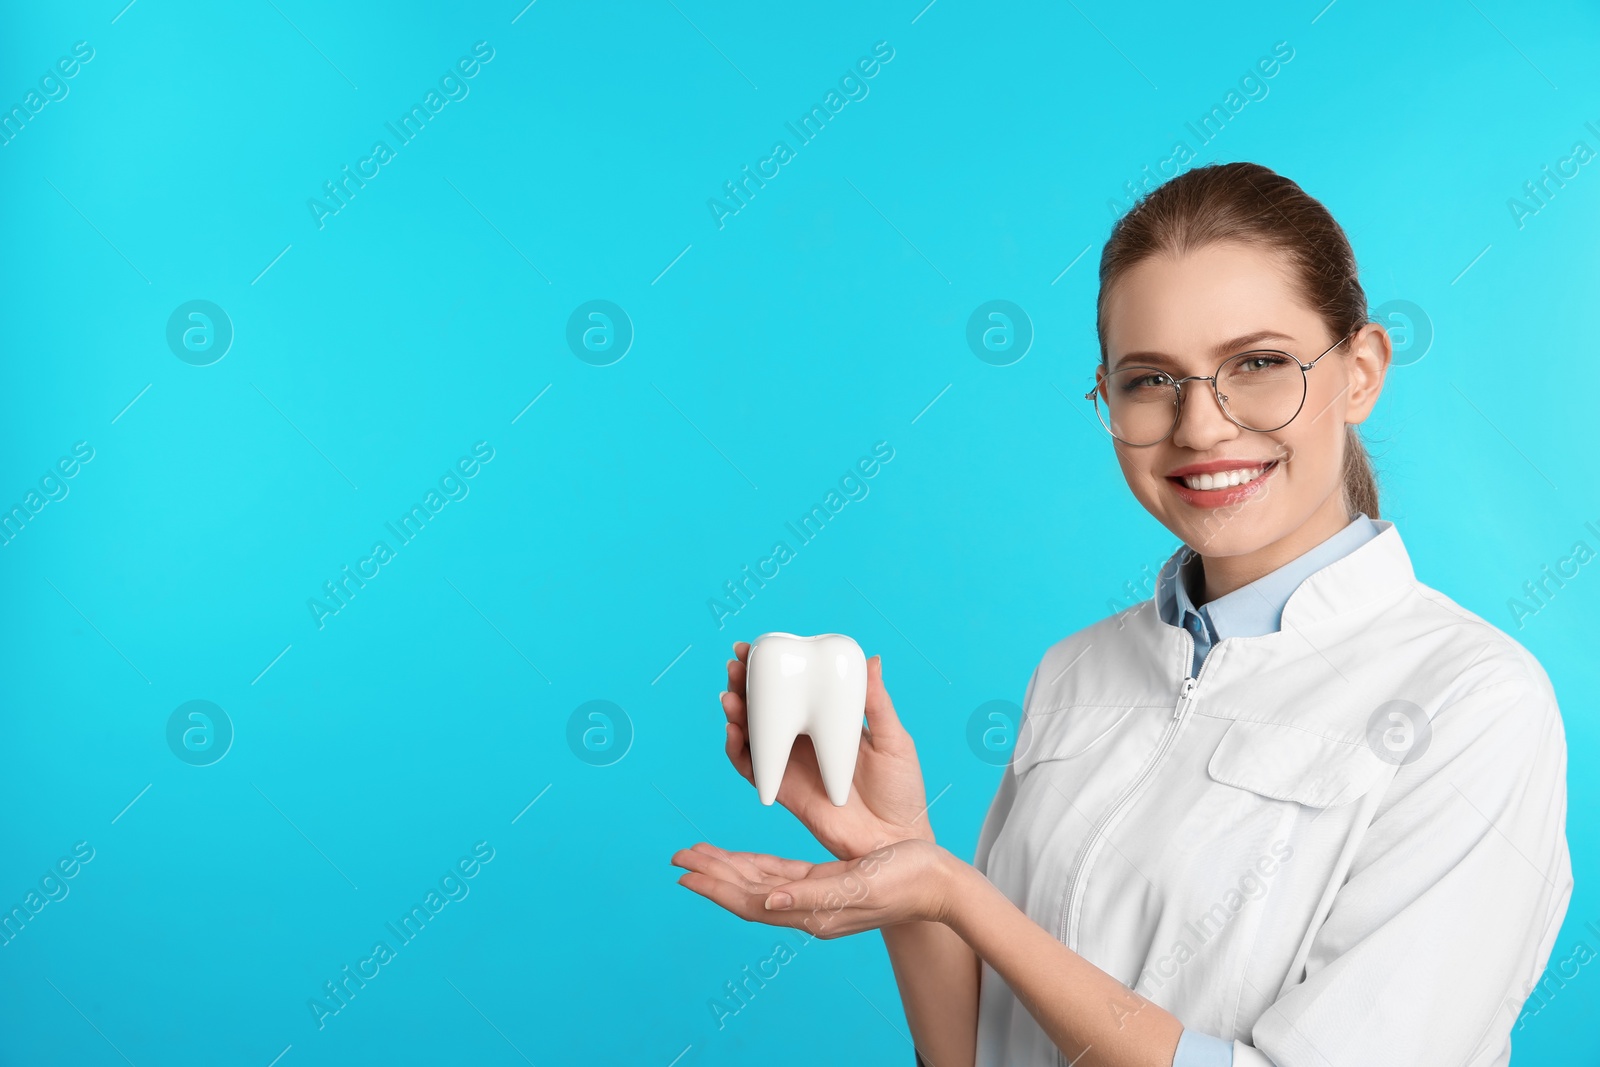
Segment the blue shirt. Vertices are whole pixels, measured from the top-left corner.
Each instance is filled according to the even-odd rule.
[[[1195,641],[1192,674],[1197,675],[1210,648],[1222,638],[1258,636],[1279,631],[1284,607],[1292,594],[1307,577],[1349,553],[1379,533],[1373,521],[1364,512],[1357,515],[1343,529],[1295,559],[1255,581],[1197,608],[1192,602],[1188,589],[1199,584],[1201,577],[1201,558],[1185,545],[1171,557],[1158,576],[1156,592],[1157,607],[1162,621],[1185,628]]]
[[[1306,578],[1356,549],[1379,532],[1370,517],[1360,512],[1342,530],[1283,566],[1232,592],[1196,608],[1189,594],[1189,587],[1198,585],[1202,576],[1200,557],[1185,545],[1172,556],[1158,577],[1155,597],[1160,618],[1171,625],[1184,627],[1195,640],[1191,676],[1197,676],[1207,654],[1216,642],[1226,638],[1258,636],[1279,631],[1284,607],[1293,593]],[[1233,1041],[1186,1029],[1181,1034],[1171,1067],[1232,1067]]]

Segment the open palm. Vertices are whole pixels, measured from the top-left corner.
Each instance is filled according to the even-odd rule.
[[[728,851],[704,841],[674,854],[670,862],[687,870],[678,883],[748,921],[803,928],[816,937],[828,939],[906,922],[943,921],[947,908],[950,853],[927,841],[904,839],[856,858],[814,864],[765,854]]]

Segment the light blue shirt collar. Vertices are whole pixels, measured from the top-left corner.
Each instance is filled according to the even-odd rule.
[[[1159,616],[1171,625],[1193,627],[1191,616],[1206,628],[1211,638],[1207,645],[1224,638],[1258,636],[1279,631],[1283,610],[1290,596],[1307,577],[1344,556],[1377,535],[1380,530],[1363,511],[1338,532],[1305,553],[1255,581],[1197,608],[1189,595],[1188,586],[1199,582],[1201,564],[1199,555],[1185,545],[1176,552],[1158,576],[1156,595]]]

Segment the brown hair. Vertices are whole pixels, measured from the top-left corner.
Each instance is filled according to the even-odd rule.
[[[1104,325],[1106,297],[1114,282],[1137,263],[1155,254],[1180,254],[1221,240],[1254,244],[1283,254],[1297,289],[1333,335],[1346,337],[1370,320],[1350,241],[1324,205],[1288,178],[1254,162],[1235,162],[1195,167],[1152,190],[1116,222],[1101,255],[1097,323],[1102,365],[1107,362]],[[1346,505],[1352,515],[1360,511],[1379,519],[1378,489],[1368,453],[1354,424],[1346,432],[1343,472]]]

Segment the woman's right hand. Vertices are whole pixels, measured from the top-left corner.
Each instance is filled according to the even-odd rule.
[[[839,859],[856,859],[881,846],[908,839],[935,840],[927,815],[925,788],[913,740],[900,723],[881,678],[881,657],[876,655],[867,660],[866,726],[863,730],[848,802],[840,808],[833,805],[826,794],[810,736],[797,736],[775,800],[793,813],[824,847]],[[728,661],[728,688],[720,697],[727,720],[726,751],[735,769],[754,786],[747,728],[746,673],[750,643],[741,641],[733,645],[737,658]]]

